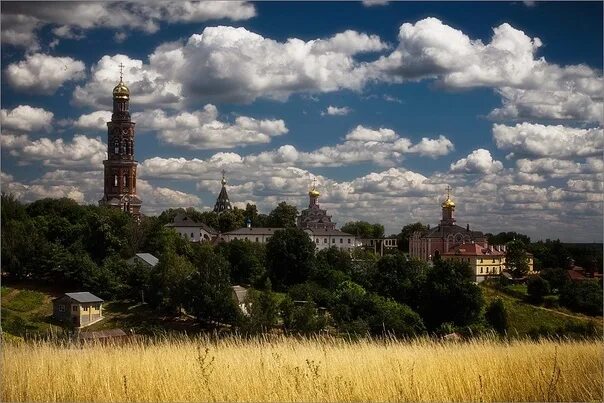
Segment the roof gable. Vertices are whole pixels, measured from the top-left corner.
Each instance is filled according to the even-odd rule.
[[[89,292],[76,292],[72,293],[65,293],[65,295],[74,300],[81,303],[86,303],[103,302],[104,300],[94,295]]]

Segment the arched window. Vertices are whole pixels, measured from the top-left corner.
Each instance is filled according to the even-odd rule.
[[[118,175],[114,175],[114,187],[117,187],[118,185]]]
[[[116,142],[114,144],[114,154],[119,154],[119,144],[120,143]]]
[[[128,178],[127,174],[124,174],[123,177],[123,186],[126,186],[124,187],[128,186]]]

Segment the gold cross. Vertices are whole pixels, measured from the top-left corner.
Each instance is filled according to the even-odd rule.
[[[123,67],[124,67],[123,63],[120,62],[120,66],[119,64],[120,70],[120,81],[122,81],[123,75]]]
[[[314,177],[313,180],[313,189],[317,188],[316,187],[316,177]]]
[[[225,174],[226,172],[223,168],[221,172],[222,172],[222,178],[224,179],[225,178]]]
[[[446,189],[447,191],[447,198],[450,198],[450,190],[452,190],[448,184]]]

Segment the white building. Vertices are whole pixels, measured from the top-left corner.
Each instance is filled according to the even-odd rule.
[[[350,250],[360,245],[355,236],[335,229],[305,229],[304,231],[308,234],[311,240],[315,243],[317,250],[322,250],[331,247],[335,247],[339,249]],[[273,236],[275,232],[284,228],[273,227],[257,228],[247,227],[228,232],[220,235],[220,239],[226,242],[234,240],[247,240],[252,242],[265,243]]]
[[[172,228],[183,237],[193,242],[212,241],[218,234],[218,232],[204,223],[198,222],[183,214],[178,214],[174,219],[172,223],[166,224],[166,227]]]

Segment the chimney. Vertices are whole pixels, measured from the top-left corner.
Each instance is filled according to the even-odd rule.
[[[470,226],[468,222],[466,229],[469,233],[470,230]]]

